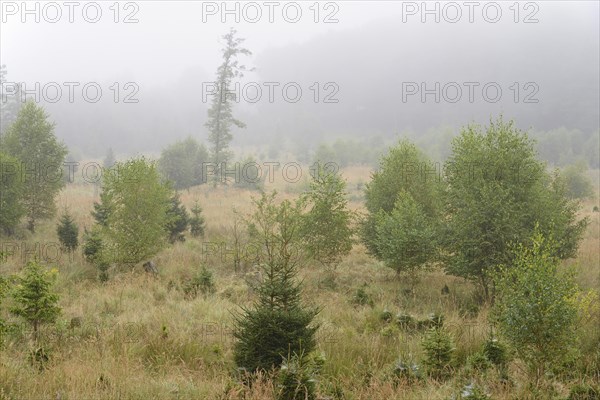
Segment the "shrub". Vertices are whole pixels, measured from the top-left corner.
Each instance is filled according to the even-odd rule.
[[[484,372],[488,370],[493,365],[483,352],[477,352],[467,357],[467,364],[470,369],[479,372]]]
[[[454,399],[461,400],[488,400],[491,398],[487,394],[474,383],[469,383],[462,388],[460,393],[458,397],[453,396]]]
[[[544,374],[546,367],[563,364],[574,347],[576,335],[575,328],[578,312],[575,300],[579,291],[573,277],[573,273],[558,273],[559,260],[553,254],[554,241],[543,238],[537,231],[532,239],[533,244],[528,247],[521,245],[517,247],[515,261],[511,267],[502,267],[495,277],[496,287],[498,293],[492,314],[494,321],[498,323],[500,332],[508,340],[518,356],[528,365],[531,375],[539,380]]]
[[[387,323],[391,322],[393,319],[393,315],[389,310],[385,309],[380,313],[379,318],[380,320]]]
[[[351,302],[352,304],[362,306],[367,305],[371,307],[374,307],[374,302],[371,295],[367,292],[366,287],[366,283],[365,285],[357,289],[356,290],[352,297]]]
[[[407,382],[412,382],[421,379],[422,375],[421,370],[419,365],[413,362],[407,362],[402,359],[398,359],[397,361],[393,363],[390,369],[388,376],[393,379],[394,383],[397,384],[404,381]]]
[[[188,283],[183,285],[183,290],[186,296],[190,298],[196,298],[199,293],[205,294],[203,295],[214,293],[215,289],[214,281],[212,272],[207,269],[203,266],[202,268]]]
[[[108,281],[109,277],[108,272],[109,264],[105,262],[100,262],[97,267],[99,272],[98,277],[99,281],[103,283]]]
[[[490,337],[484,344],[483,349],[483,353],[488,360],[495,366],[500,369],[505,368],[509,358],[508,350],[504,344],[498,341],[498,339],[494,337]]]
[[[278,384],[277,400],[312,400],[316,399],[316,381],[317,367],[312,359],[306,356],[295,354],[286,358],[282,363],[277,376]]]
[[[402,330],[412,330],[416,329],[417,323],[417,322],[414,317],[407,313],[400,312],[402,313],[398,313],[396,317],[396,321],[399,326]]]
[[[592,182],[585,174],[587,167],[584,162],[573,164],[566,167],[562,170],[561,176],[565,184],[567,196],[572,199],[584,199],[592,197],[594,193],[594,187]]]

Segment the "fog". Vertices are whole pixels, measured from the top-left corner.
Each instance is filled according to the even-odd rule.
[[[56,123],[56,134],[80,157],[101,157],[110,146],[119,154],[158,153],[166,145],[189,135],[205,142],[208,99],[202,88],[214,79],[221,58],[222,36],[233,26],[253,54],[239,61],[255,70],[240,79],[240,93],[233,111],[248,127],[234,130],[234,146],[299,146],[307,148],[338,138],[391,139],[404,134],[416,138],[433,129],[456,130],[470,122],[484,123],[501,114],[516,121],[520,128],[542,131],[564,127],[592,134],[599,127],[599,2],[548,1],[513,4],[509,2],[477,2],[473,9],[464,2],[429,3],[430,14],[423,13],[422,2],[352,1],[309,3],[256,3],[176,1],[99,2],[93,7],[77,1],[71,16],[65,3],[28,2],[31,14],[24,14],[21,2],[3,1],[0,31],[0,64],[6,64],[8,82],[23,82],[30,95],[53,82],[62,89],[62,97],[55,103],[51,89],[38,99]],[[82,86],[93,82],[103,90],[100,100],[94,103],[82,95]],[[73,99],[63,82],[75,82]],[[102,10],[98,22],[92,23],[97,9]],[[235,12],[223,15],[223,6]],[[303,94],[294,95],[298,86]]]

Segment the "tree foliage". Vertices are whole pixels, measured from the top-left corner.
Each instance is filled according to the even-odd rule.
[[[54,198],[65,184],[62,178],[63,164],[68,151],[65,145],[59,142],[54,133],[54,124],[48,121],[48,116],[43,109],[32,102],[27,102],[20,111],[15,121],[7,130],[2,139],[0,149],[16,158],[22,163],[23,172],[23,192],[21,201],[25,208],[28,221],[28,229],[33,233],[36,223],[40,219],[49,218],[55,215],[56,210]]]
[[[180,197],[178,193],[174,193],[171,197],[168,211],[167,212],[167,229],[169,233],[169,239],[170,243],[174,243],[178,241],[184,242],[185,240],[184,232],[188,229],[190,217],[185,207],[180,201]]]
[[[25,209],[21,201],[23,190],[20,162],[16,159],[0,152],[0,229],[7,234],[12,234],[25,212]]]
[[[198,201],[195,201],[194,205],[191,210],[192,215],[189,220],[190,230],[193,237],[204,236],[205,228],[205,220],[202,214],[202,209]]]
[[[67,209],[61,216],[60,221],[57,227],[57,234],[62,247],[68,251],[74,251],[78,247],[79,243],[78,239],[79,229],[74,220]]]
[[[436,378],[442,378],[450,374],[451,363],[453,359],[455,348],[452,338],[442,326],[438,327],[430,328],[426,333],[422,341],[422,345],[424,350],[425,356],[423,362],[426,367],[429,374]]]
[[[301,300],[301,286],[296,280],[296,263],[298,259],[293,250],[299,240],[299,222],[300,207],[286,200],[277,205],[275,201],[276,192],[271,194],[263,194],[259,200],[254,199],[255,212],[246,219],[250,235],[262,249],[260,257],[262,275],[264,279],[257,289],[258,298],[251,308],[243,308],[241,313],[236,315],[234,335],[236,342],[234,349],[234,358],[237,366],[251,372],[278,368],[287,357],[294,354],[308,354],[315,348],[315,333],[318,327],[312,322],[319,310],[303,307]]]
[[[59,296],[51,289],[56,278],[56,270],[49,271],[36,261],[28,262],[22,272],[21,276],[17,277],[17,284],[13,291],[12,296],[14,300],[14,306],[10,308],[11,313],[24,319],[31,324],[33,328],[34,338],[36,338],[40,324],[55,322],[61,311],[58,305]]]
[[[382,159],[378,170],[372,174],[372,178],[365,191],[367,214],[361,225],[361,237],[369,252],[399,273],[413,271],[435,260],[437,255],[437,237],[439,232],[441,216],[441,173],[439,164],[432,163],[415,145],[404,139],[386,155]]]
[[[163,248],[168,237],[168,229],[170,201],[172,197],[172,192],[168,185],[162,182],[155,164],[142,157],[124,162],[117,162],[113,168],[106,170],[103,176],[103,199],[104,207],[109,210],[106,220],[106,225],[103,229],[103,248],[104,260],[120,264],[135,264],[151,257]]]
[[[413,272],[433,260],[436,254],[437,231],[431,221],[408,192],[402,191],[398,196],[394,209],[388,214],[381,209],[376,219],[376,234],[374,243],[380,259],[389,267],[393,269],[398,273]]]
[[[208,152],[204,146],[191,137],[189,137],[182,141],[178,141],[162,150],[159,162],[159,168],[164,177],[172,182],[174,189],[179,190],[206,183],[206,165],[209,160]]]
[[[497,296],[493,311],[493,317],[502,335],[507,339],[521,359],[527,363],[532,374],[539,378],[547,367],[560,365],[572,352],[576,337],[575,330],[578,309],[575,301],[578,291],[572,272],[559,272],[559,259],[556,255],[556,247],[561,246],[552,239],[545,238],[537,227],[528,245],[518,245],[515,249],[515,257],[510,265],[503,265],[495,274]]]
[[[580,162],[566,166],[559,175],[564,182],[567,196],[571,199],[584,199],[593,197],[594,193],[594,187],[589,177],[585,175],[587,168],[584,162]]]
[[[335,265],[352,249],[354,232],[352,226],[354,213],[348,209],[348,202],[346,198],[346,184],[342,177],[335,171],[326,171],[319,163],[317,169],[312,175],[312,179],[309,190],[303,194],[303,201],[307,208],[302,217],[301,233],[308,255],[328,266]]]
[[[559,244],[555,251],[563,259],[574,255],[588,220],[576,221],[577,204],[568,200],[561,182],[546,173],[544,164],[536,159],[533,142],[522,132],[516,129],[512,121],[507,123],[500,118],[484,130],[477,126],[468,126],[454,139],[452,153],[446,164],[446,238],[445,243],[447,270],[452,274],[479,281],[488,296],[490,285],[489,273],[499,264],[509,265],[512,253],[509,248],[512,243],[526,243],[531,236],[535,225],[539,224],[541,231],[546,234],[552,233]]]

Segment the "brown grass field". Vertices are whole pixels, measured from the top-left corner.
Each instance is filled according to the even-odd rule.
[[[28,354],[33,344],[27,331],[9,333],[0,356],[0,399],[273,399],[273,385],[265,380],[248,389],[235,382],[232,350],[231,313],[252,302],[253,295],[244,279],[245,270],[236,272],[228,254],[208,254],[206,243],[227,243],[232,223],[232,208],[249,213],[254,192],[225,188],[212,189],[205,185],[182,192],[182,200],[189,210],[195,199],[201,203],[208,231],[203,239],[187,238],[186,242],[167,247],[154,258],[160,271],[157,279],[144,273],[141,266],[125,271],[110,271],[111,277],[106,285],[98,282],[95,268],[84,261],[80,249],[72,255],[56,254],[56,219],[43,222],[35,234],[3,240],[19,249],[0,268],[4,274],[17,273],[24,263],[24,252],[54,259],[49,263],[60,271],[57,285],[62,313],[56,326],[44,326],[40,340],[49,355],[48,365],[42,372],[29,363]],[[318,349],[327,360],[318,385],[321,399],[449,399],[472,379],[496,399],[566,398],[572,385],[581,382],[600,382],[600,308],[597,295],[600,284],[600,213],[591,211],[600,196],[582,203],[581,216],[590,216],[590,224],[576,259],[565,261],[564,266],[576,269],[578,282],[584,291],[595,290],[596,297],[588,316],[582,317],[578,327],[581,355],[568,375],[551,380],[553,395],[532,392],[521,364],[513,361],[510,366],[511,384],[500,384],[494,371],[470,376],[460,367],[451,379],[439,382],[429,378],[417,383],[393,385],[384,375],[397,358],[418,361],[421,355],[420,335],[401,332],[397,326],[380,321],[379,315],[385,308],[395,314],[403,310],[421,318],[438,311],[445,315],[445,324],[454,336],[457,365],[463,365],[467,356],[477,351],[490,331],[487,306],[477,304],[472,283],[435,270],[423,273],[413,293],[408,292],[409,284],[366,254],[363,245],[355,245],[350,255],[332,272],[309,263],[300,270],[306,303],[321,306]],[[66,186],[57,199],[59,210],[68,205],[80,228],[92,226],[91,209],[96,198],[94,186],[80,182]],[[203,265],[214,272],[216,293],[189,300],[182,294],[181,285]],[[368,182],[370,171],[365,167],[354,167],[344,170],[353,209],[359,210],[363,207],[359,183]],[[304,185],[287,183],[277,179],[267,187],[277,189],[283,198],[293,198]],[[374,307],[352,305],[350,300],[355,290],[364,285],[374,301]],[[451,293],[443,296],[441,288],[447,284]],[[81,317],[81,325],[71,324],[74,317]],[[345,397],[333,397],[336,392],[343,392]],[[18,322],[7,314],[8,322]]]

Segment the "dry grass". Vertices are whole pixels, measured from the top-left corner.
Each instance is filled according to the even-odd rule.
[[[149,277],[139,269],[113,274],[107,284],[97,283],[95,270],[77,253],[69,257],[63,255],[54,261],[60,271],[57,288],[63,313],[55,327],[45,327],[41,341],[51,357],[45,370],[41,371],[28,363],[27,353],[33,344],[25,330],[10,334],[0,359],[0,399],[273,399],[275,388],[268,378],[248,389],[236,382],[232,359],[231,312],[252,301],[253,295],[243,278],[244,271],[235,272],[229,259],[205,254],[204,242],[226,239],[232,222],[232,206],[242,212],[250,211],[250,199],[256,192],[198,187],[182,193],[182,202],[190,208],[197,198],[203,208],[208,227],[206,239],[191,239],[165,249],[155,258],[161,272],[158,278]],[[441,312],[457,346],[457,361],[461,366],[469,354],[478,351],[489,330],[486,307],[478,309],[470,283],[435,271],[423,274],[414,293],[407,291],[411,285],[366,255],[363,246],[357,246],[335,271],[329,272],[310,264],[301,270],[307,302],[321,307],[319,349],[328,358],[318,387],[322,396],[332,396],[336,388],[351,399],[447,399],[468,381],[469,376],[459,373],[449,381],[439,382],[429,379],[419,383],[394,385],[385,375],[390,366],[398,358],[420,360],[420,334],[410,334],[380,320],[379,315],[386,308],[395,314],[401,311],[423,318],[432,312]],[[598,290],[600,274],[600,213],[590,211],[597,200],[583,203],[582,214],[590,217],[591,222],[577,259],[565,263],[577,266],[579,282],[583,288]],[[58,206],[68,205],[78,224],[89,228],[93,224],[89,213],[96,198],[93,185],[71,185],[63,191],[57,201]],[[212,295],[188,300],[181,291],[181,284],[204,264],[214,271],[217,291]],[[532,399],[523,374],[513,365],[513,386],[504,386],[484,377],[475,378],[497,399]],[[47,247],[56,241],[56,220],[44,222],[34,235],[27,234],[12,243],[24,247],[37,243]],[[351,206],[360,210],[361,202],[357,185],[368,181],[369,169],[357,167],[343,171],[353,195]],[[597,312],[590,320],[582,321],[582,347],[598,345],[598,331],[593,326],[600,321]],[[353,305],[350,300],[356,289],[364,284],[374,301],[374,307]],[[16,273],[23,265],[23,255],[16,254],[2,266],[2,273]],[[277,181],[267,187],[278,189],[284,198],[297,196],[285,182]],[[556,391],[564,397],[568,392],[568,386],[557,384]],[[570,382],[581,381],[583,373],[575,371]],[[81,326],[69,326],[73,317],[81,317]],[[451,294],[443,295],[440,290],[446,284]]]

